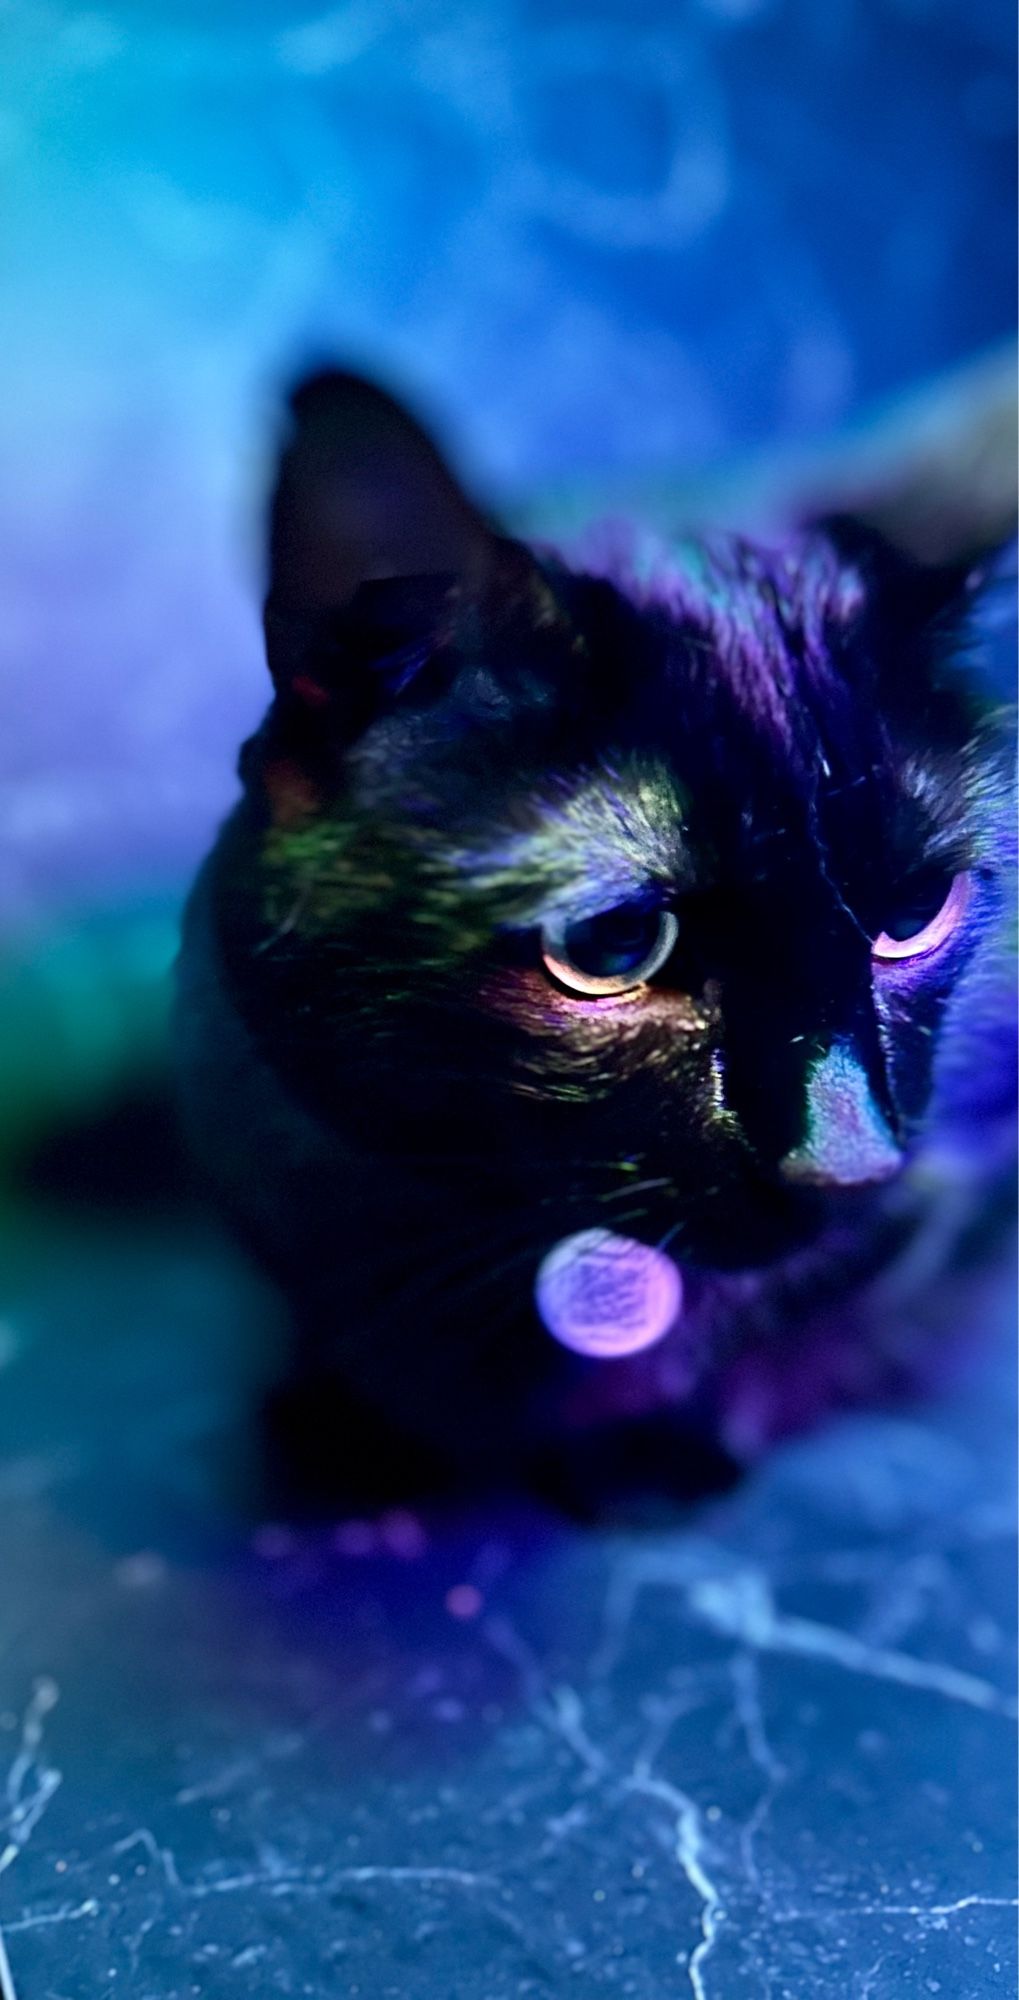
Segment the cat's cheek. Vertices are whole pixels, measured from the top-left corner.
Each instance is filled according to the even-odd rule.
[[[489,973],[476,990],[479,1004],[499,1017],[538,1034],[558,1037],[575,1032],[579,1039],[626,1041],[635,1030],[650,1030],[685,1036],[703,1034],[708,1026],[708,1016],[686,996],[654,987],[640,986],[619,994],[595,998],[571,994],[556,985],[547,974],[532,967],[516,967]]]
[[[663,1111],[675,1100],[709,1101],[711,1021],[683,997],[650,987],[605,999],[572,998],[558,991],[544,975],[519,969],[512,977],[492,980],[478,997],[482,1005],[516,1031],[517,1085],[527,1096],[545,1095],[568,1106],[573,1118],[586,1112],[611,1113],[628,1147],[646,1147],[652,1127],[659,1128]],[[657,1093],[653,1108],[647,1102],[649,1079]]]
[[[528,968],[513,967],[490,971],[482,978],[472,998],[479,1010],[517,1032],[524,1056],[530,1046],[538,1054],[548,1052],[568,1064],[571,1050],[583,1051],[587,1059],[620,1043],[632,1030],[635,1012],[631,995],[607,1001],[572,1000],[558,990],[547,977]]]
[[[893,1098],[901,1117],[914,1128],[921,1126],[930,1104],[939,1033],[950,998],[966,955],[954,949],[937,966],[923,960],[877,968],[874,984],[874,1004]]]

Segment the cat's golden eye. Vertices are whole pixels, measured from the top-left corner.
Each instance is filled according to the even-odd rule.
[[[606,997],[622,994],[646,982],[665,964],[676,943],[679,926],[673,913],[636,903],[623,903],[589,918],[547,923],[542,932],[542,954],[546,969],[568,990],[589,997]]]
[[[896,963],[928,956],[945,944],[960,927],[968,905],[970,893],[970,877],[966,872],[949,876],[934,872],[916,881],[901,899],[895,912],[886,921],[887,926],[872,942],[872,957],[880,963]]]

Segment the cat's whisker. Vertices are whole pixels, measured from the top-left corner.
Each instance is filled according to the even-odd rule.
[[[671,1225],[654,1246],[658,1250],[664,1252],[668,1247],[682,1232],[686,1225],[680,1220]]]
[[[625,1226],[635,1227],[650,1219],[650,1212],[645,1204],[613,1217],[614,1228],[620,1230]]]
[[[537,1269],[538,1257],[533,1245],[526,1245],[495,1265],[485,1262],[482,1269],[470,1269],[459,1275],[448,1267],[423,1291],[419,1282],[409,1282],[396,1297],[389,1301],[387,1312],[372,1317],[370,1331],[373,1339],[386,1334],[408,1310],[419,1310],[426,1304],[428,1319],[433,1324],[439,1320],[443,1304],[448,1305],[451,1319],[437,1328],[445,1341],[451,1338],[474,1339],[482,1325],[487,1329],[492,1323],[489,1314],[482,1320],[468,1317],[466,1308],[499,1285],[501,1281],[531,1261]],[[509,1313],[519,1312],[519,1298],[509,1300]]]
[[[448,1287],[454,1297],[462,1274],[472,1275],[480,1260],[482,1265],[481,1282],[492,1282],[494,1271],[503,1269],[490,1263],[493,1253],[509,1243],[520,1243],[519,1227],[504,1231],[487,1232],[480,1242],[475,1232],[465,1241],[461,1241],[444,1257],[430,1256],[424,1269],[399,1282],[394,1291],[389,1292],[371,1317],[372,1333],[382,1331],[409,1308],[418,1308]],[[528,1244],[515,1251],[513,1261],[534,1254]]]
[[[603,1207],[644,1193],[664,1189],[669,1190],[675,1198],[678,1193],[670,1176],[663,1176],[627,1185],[616,1190],[601,1198]]]

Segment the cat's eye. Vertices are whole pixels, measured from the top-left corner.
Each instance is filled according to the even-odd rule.
[[[617,905],[592,917],[546,924],[542,933],[542,955],[547,970],[568,990],[590,997],[606,997],[622,994],[646,982],[664,965],[672,952],[678,936],[678,921],[672,913],[633,902]]]
[[[893,914],[886,919],[886,926],[872,942],[872,956],[883,963],[895,963],[927,956],[938,950],[959,929],[969,901],[970,876],[963,872],[947,877],[941,872],[917,878],[900,900]]]

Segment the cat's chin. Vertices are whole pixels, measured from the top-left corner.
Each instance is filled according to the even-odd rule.
[[[863,1188],[782,1193],[769,1190],[763,1199],[745,1204],[737,1228],[731,1215],[698,1231],[696,1241],[686,1243],[681,1265],[702,1281],[757,1278],[778,1284],[826,1270],[835,1258],[864,1255],[870,1246],[899,1241],[909,1234],[914,1204],[897,1199],[894,1184]]]

